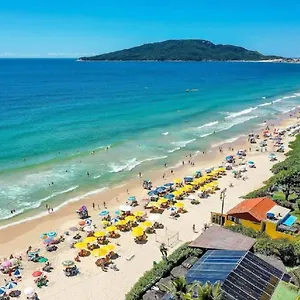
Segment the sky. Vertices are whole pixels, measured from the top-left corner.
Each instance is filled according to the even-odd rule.
[[[286,2],[277,0],[254,0],[250,1],[224,0],[173,1],[141,0],[112,0],[108,1],[94,0],[53,0],[49,1],[35,0],[0,0],[0,57],[76,57],[92,55],[128,48],[150,42],[155,42],[170,39],[206,39],[218,44],[231,44],[240,46],[266,54],[280,55],[290,57],[300,57],[300,0],[290,0]]]

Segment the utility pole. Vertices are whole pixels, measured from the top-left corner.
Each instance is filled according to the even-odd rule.
[[[222,203],[221,206],[221,226],[223,226],[224,225],[223,220],[224,209],[224,205],[226,194],[227,189],[226,188],[222,190],[220,194],[220,199]]]

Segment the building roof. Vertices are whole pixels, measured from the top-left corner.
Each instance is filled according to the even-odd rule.
[[[276,205],[276,204],[272,199],[264,197],[260,198],[246,199],[233,208],[227,212],[227,215],[237,215],[237,217],[242,214],[249,214],[255,221],[259,222],[266,219],[266,215],[268,211]]]
[[[273,213],[276,219],[280,220],[284,218],[291,210],[289,209],[276,204],[276,205],[271,208],[267,213]]]
[[[261,299],[270,300],[278,283],[282,280],[288,282],[290,281],[290,276],[264,261],[249,251],[235,251],[213,250],[208,250],[188,272],[186,276],[187,283],[191,283],[197,281],[204,283],[208,281],[212,283],[220,281],[223,292],[223,299],[230,300],[252,300]]]
[[[245,236],[239,233],[233,232],[229,230],[216,225],[213,225],[210,227],[195,239],[190,245],[190,247],[209,249],[228,250],[240,250],[247,251],[252,248],[255,242],[255,239]]]

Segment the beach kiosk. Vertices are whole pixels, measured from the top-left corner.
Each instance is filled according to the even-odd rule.
[[[152,184],[151,180],[147,179],[146,178],[143,182],[143,188],[149,190],[153,189],[152,188]]]

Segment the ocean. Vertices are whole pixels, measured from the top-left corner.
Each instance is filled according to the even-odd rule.
[[[176,165],[183,156],[220,145],[226,141],[232,141],[252,130],[264,121],[294,109],[300,104],[300,64],[209,62],[79,62],[73,59],[1,59],[0,67],[0,220],[7,220],[19,214],[44,208],[46,203],[55,208],[67,201],[76,201],[87,195],[95,193],[134,177],[141,171],[162,167],[166,162],[169,166]],[[12,209],[16,210],[15,215],[10,214]]]

